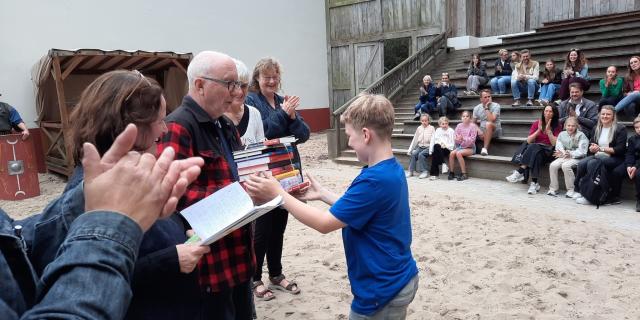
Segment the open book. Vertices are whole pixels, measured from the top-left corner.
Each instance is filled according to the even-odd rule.
[[[235,230],[243,226],[275,208],[279,206],[283,203],[282,197],[278,196],[272,200],[260,206],[254,206],[252,200],[238,182],[234,182],[181,211],[181,213],[189,223],[200,240],[199,244],[204,245],[210,244],[220,239]]]

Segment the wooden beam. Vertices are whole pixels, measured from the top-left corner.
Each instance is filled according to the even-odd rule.
[[[143,56],[133,56],[135,57],[131,57],[118,67],[120,68],[118,69],[129,69],[129,67],[144,58]]]
[[[107,61],[105,63],[98,66],[97,69],[101,71],[111,69],[126,58],[130,58],[127,56],[121,55],[119,56],[113,56]]]
[[[174,59],[170,59],[162,58],[157,62],[144,68],[143,70],[156,71],[159,69],[163,68],[170,64],[172,64],[172,60]]]
[[[144,60],[137,64],[131,66],[131,69],[140,70],[142,70],[147,66],[153,63],[158,59],[154,57],[148,57],[144,59]]]
[[[85,58],[85,56],[75,56],[74,58],[73,56],[71,63],[67,66],[65,70],[62,74],[61,77],[63,81],[67,78],[70,74]]]
[[[184,74],[188,73],[187,72],[186,68],[178,61],[176,59],[172,59],[173,64],[177,66],[181,71],[183,71]]]
[[[61,119],[62,129],[61,129],[64,142],[64,147],[65,151],[64,153],[66,165],[69,173],[73,167],[73,165],[70,161],[72,158],[70,151],[70,149],[67,145],[69,140],[67,139],[68,137],[67,131],[68,131],[69,118],[68,109],[66,105],[66,101],[63,82],[62,77],[59,57],[53,57],[53,69],[52,71],[54,75],[57,97]]]

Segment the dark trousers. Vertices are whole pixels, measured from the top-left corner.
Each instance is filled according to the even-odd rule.
[[[266,255],[269,273],[269,277],[275,277],[282,274],[282,267],[281,260],[283,248],[283,240],[288,218],[288,212],[280,207],[273,210],[257,219],[255,226],[254,243],[257,265],[253,280],[258,282],[262,277],[262,271],[265,255]]]
[[[562,80],[559,92],[559,96],[560,100],[564,100],[568,99],[570,94],[569,85],[572,83],[580,83],[581,87],[582,87],[583,91],[588,91],[590,87],[590,82],[587,80],[582,78],[576,77],[572,77],[570,78],[566,78]]]
[[[620,196],[621,186],[623,176],[618,174],[614,174],[615,169],[623,163],[623,159],[616,157],[606,157],[602,158],[598,158],[602,161],[607,173],[607,179],[611,188],[609,195],[609,199]],[[589,156],[578,163],[576,176],[574,183],[576,192],[579,192],[579,185],[581,178],[594,170],[598,163],[598,160],[593,156]],[[625,170],[625,175],[626,173],[626,167]]]
[[[528,177],[536,179],[540,177],[540,171],[547,163],[551,162],[552,148],[553,147],[537,143],[529,144],[523,153],[521,163],[519,164],[528,166],[525,175],[527,178],[525,182],[527,181]]]
[[[605,105],[611,105],[615,107],[617,104],[622,98],[623,97],[616,97],[611,96],[607,97],[603,97],[598,103],[599,109],[600,109]]]
[[[438,176],[440,174],[439,165],[445,163],[449,156],[450,152],[450,150],[446,148],[442,148],[439,144],[435,144],[432,156],[432,162],[430,170],[430,175],[434,176]]]
[[[620,193],[622,184],[628,177],[626,164],[623,162],[616,167],[613,171],[612,175],[615,180],[617,188],[617,196]],[[637,172],[632,180],[635,186],[635,195],[637,200],[640,200],[640,177]],[[612,184],[612,189],[615,188]],[[614,190],[612,190],[613,194]]]
[[[252,320],[252,293],[250,287],[250,281],[246,281],[230,289],[215,293],[205,294],[203,301],[202,312],[200,319],[243,320]]]

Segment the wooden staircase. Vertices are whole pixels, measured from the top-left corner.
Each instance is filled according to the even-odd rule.
[[[629,57],[640,53],[640,12],[633,12],[601,18],[581,19],[573,21],[555,22],[546,24],[535,33],[504,38],[502,44],[482,47],[476,49],[449,51],[439,64],[426,70],[422,70],[422,74],[430,74],[435,81],[439,79],[442,72],[448,72],[451,80],[458,88],[458,95],[462,105],[451,119],[452,128],[459,122],[462,111],[471,110],[479,103],[479,96],[467,96],[463,93],[466,85],[466,70],[472,53],[478,53],[488,64],[487,74],[494,75],[493,63],[497,57],[497,52],[501,47],[510,51],[515,50],[530,49],[533,59],[540,62],[542,66],[547,59],[553,59],[560,69],[564,65],[565,57],[570,48],[578,48],[583,51],[588,59],[591,88],[585,93],[585,97],[596,102],[600,99],[599,81],[604,76],[606,68],[611,65],[617,66],[619,75],[625,76]],[[525,107],[511,107],[513,100],[510,93],[505,95],[493,94],[493,101],[501,105],[502,137],[493,140],[489,152],[490,156],[472,155],[467,160],[468,173],[472,177],[503,180],[516,166],[509,161],[520,144],[525,140],[532,122],[539,118],[543,108],[539,106]],[[396,120],[392,141],[395,156],[407,166],[410,158],[405,154],[416,129],[420,122],[413,120],[413,109],[418,100],[418,88],[421,82],[421,77],[417,77],[414,85],[409,87],[394,100]],[[358,164],[354,151],[348,149],[342,151],[335,161],[350,164]],[[629,133],[633,132],[631,119],[619,118],[627,127]],[[544,187],[548,185],[548,170],[543,170],[544,174],[540,181]],[[623,195],[627,196],[632,194],[633,188],[630,184],[628,188],[623,188]],[[432,114],[432,124],[437,127],[437,114]],[[562,189],[564,184],[560,178]]]

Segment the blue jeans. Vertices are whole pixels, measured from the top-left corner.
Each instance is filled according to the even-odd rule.
[[[437,108],[440,116],[445,116],[448,114],[446,113],[451,113],[455,111],[455,107],[449,98],[445,96],[441,96],[438,100]]]
[[[521,98],[521,91],[527,91],[527,98],[530,100],[534,98],[535,92],[538,86],[536,79],[527,79],[526,82],[514,80],[512,78],[511,84],[513,96],[514,99],[517,100]]]
[[[637,106],[640,102],[640,93],[635,92],[637,93],[630,93],[621,100],[616,104],[615,109],[616,112],[620,112],[621,110],[629,108],[633,106]],[[633,113],[635,113],[635,110],[633,110]]]
[[[349,320],[401,320],[406,318],[407,309],[409,304],[413,301],[417,291],[419,282],[419,275],[415,275],[408,283],[387,305],[372,315],[368,316],[359,314],[351,310],[349,317]]]
[[[505,94],[507,92],[507,88],[511,83],[511,76],[496,76],[490,80],[490,85],[493,93]]]
[[[540,93],[539,97],[541,100],[552,101],[556,91],[559,89],[560,85],[552,83],[547,83],[549,84],[543,84],[540,89]]]
[[[420,111],[423,113],[429,113],[434,110],[435,110],[436,105],[432,102],[427,102],[423,104],[423,103],[420,102],[416,104],[414,108],[414,112],[416,113]]]
[[[419,147],[419,146],[412,150],[410,158],[409,169],[410,172],[414,172],[416,169],[416,161],[417,163],[417,170],[422,173],[428,171],[427,164],[427,158],[429,155],[429,147]]]

